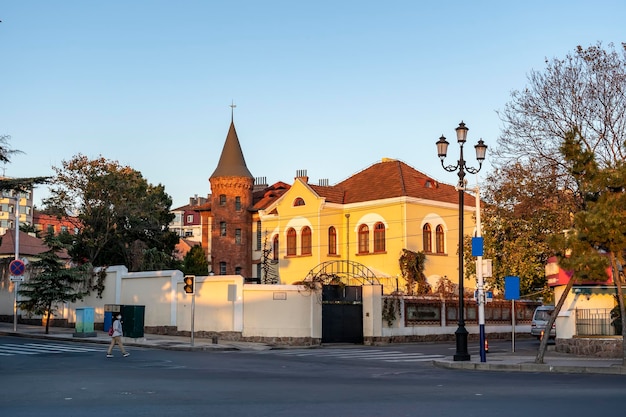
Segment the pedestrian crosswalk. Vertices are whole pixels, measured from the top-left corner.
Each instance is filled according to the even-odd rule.
[[[33,343],[15,344],[7,343],[5,344],[0,344],[0,356],[29,355],[51,354],[68,353],[102,352],[107,349],[105,347],[99,346],[90,347],[71,345],[40,343]]]
[[[405,352],[389,350],[365,349],[354,349],[330,348],[328,349],[295,349],[259,351],[260,354],[269,354],[296,357],[307,357],[332,358],[346,360],[379,361],[392,363],[407,362],[425,362],[444,357],[444,355],[425,354],[417,352]]]

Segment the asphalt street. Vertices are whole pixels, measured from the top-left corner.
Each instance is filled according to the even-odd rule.
[[[0,393],[0,407],[3,415],[18,416],[230,416],[359,416],[526,416],[541,404],[542,413],[554,415],[583,416],[622,412],[626,380],[623,375],[598,375],[502,372],[483,372],[436,368],[428,361],[412,361],[421,355],[428,356],[449,348],[449,344],[420,344],[378,347],[334,346],[305,350],[247,350],[181,351],[132,346],[128,348],[132,355],[124,359],[116,349],[114,358],[105,358],[106,345],[22,337],[0,336],[0,374],[5,387]]]

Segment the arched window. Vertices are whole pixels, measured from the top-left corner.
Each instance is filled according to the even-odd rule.
[[[295,229],[291,228],[290,227],[287,231],[287,251],[286,255],[289,256],[295,256],[296,254],[296,233]]]
[[[428,253],[432,253],[432,236],[431,227],[428,223],[423,226],[423,248],[424,252]]]
[[[311,229],[307,226],[306,226],[302,228],[301,235],[301,255],[311,255],[312,251],[312,244]]]
[[[377,222],[374,227],[374,252],[385,252],[385,225],[381,222]]]
[[[437,225],[436,230],[436,251],[438,254],[442,254],[445,252],[444,241],[444,231],[442,225]]]
[[[303,206],[305,205],[305,201],[301,198],[299,197],[295,199],[293,204],[294,208],[296,206]]]
[[[359,226],[358,233],[358,253],[364,254],[369,252],[369,229],[367,225],[363,224]]]
[[[336,255],[337,253],[337,234],[336,230],[334,226],[330,226],[328,230],[328,253],[332,255]]]
[[[238,266],[238,267],[235,268],[235,275],[241,275],[242,268]]]
[[[273,239],[272,247],[273,255],[273,259],[274,261],[278,261],[279,259],[279,239],[278,235],[275,235]]]

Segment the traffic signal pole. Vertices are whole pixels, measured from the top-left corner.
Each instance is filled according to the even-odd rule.
[[[192,297],[191,302],[191,339],[190,343],[192,347],[194,344],[194,329],[195,307],[195,275],[185,275],[183,280],[184,288],[183,287],[184,292]]]
[[[191,308],[191,336],[190,345],[194,347],[194,327],[195,307],[195,292],[190,296],[192,297]]]

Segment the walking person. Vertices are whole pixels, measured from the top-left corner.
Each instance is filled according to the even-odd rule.
[[[113,358],[112,351],[116,343],[118,345],[124,357],[131,355],[125,349],[122,342],[122,337],[123,333],[122,326],[122,315],[118,314],[115,321],[112,323],[113,332],[111,335],[112,339],[106,355],[107,358]]]

